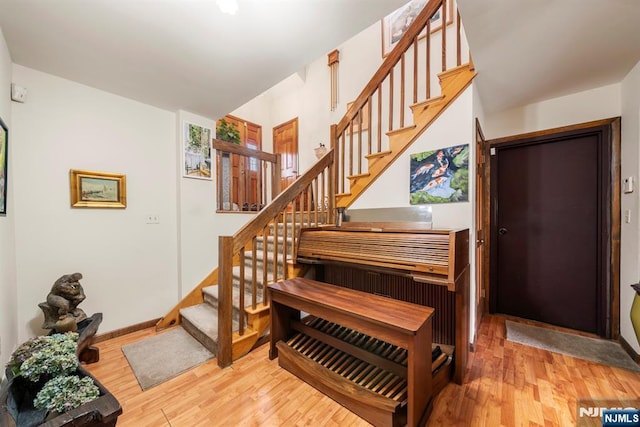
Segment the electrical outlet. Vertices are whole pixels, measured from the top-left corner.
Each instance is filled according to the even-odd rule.
[[[158,224],[160,223],[159,216],[158,214],[147,214],[145,218],[146,225],[147,224]]]

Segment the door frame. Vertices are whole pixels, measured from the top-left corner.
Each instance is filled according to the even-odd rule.
[[[608,232],[604,239],[603,270],[604,268],[605,291],[609,297],[609,304],[604,307],[606,323],[602,336],[611,339],[618,339],[620,335],[620,249],[621,215],[621,117],[611,118],[494,139],[486,141],[485,147],[491,154],[485,164],[485,196],[493,195],[492,183],[495,185],[495,172],[491,168],[496,146],[515,145],[548,141],[573,134],[582,134],[600,132],[610,140],[608,155],[609,167],[608,182],[604,183],[602,198],[604,229]],[[485,255],[483,260],[488,279],[485,283],[485,309],[494,296],[490,292],[490,284],[496,280],[497,263],[495,217],[497,211],[492,204],[492,197],[485,197],[481,208],[485,212],[483,228],[489,232],[490,239],[485,238]]]
[[[296,146],[295,161],[295,171],[296,179],[299,175],[299,128],[298,117],[294,117],[294,118],[277,125],[272,128],[272,139],[273,151],[276,155],[276,145],[275,141],[276,131],[281,128],[292,124],[294,125],[295,133],[295,142]],[[282,169],[285,163],[281,158],[281,182],[282,180]],[[281,185],[280,191],[284,191],[285,187]]]
[[[488,187],[488,163],[489,153],[488,144],[481,127],[480,121],[477,117],[475,120],[476,166],[476,201],[475,220],[476,228],[475,239],[476,269],[475,275],[476,283],[476,300],[474,301],[476,313],[476,319],[473,343],[475,346],[478,329],[484,314],[488,312],[489,306],[487,296],[487,289],[489,281],[489,248],[488,229],[485,221],[489,216],[489,204],[485,202],[489,199]]]

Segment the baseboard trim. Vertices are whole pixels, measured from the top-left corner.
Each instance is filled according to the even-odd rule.
[[[632,346],[621,336],[619,336],[618,340],[622,347],[636,363],[640,365],[640,354],[636,353]]]
[[[102,334],[96,335],[93,343],[97,343],[102,342],[107,340],[125,335],[141,330],[151,327],[155,326],[161,318],[156,318],[158,319],[154,319],[129,326],[109,332]]]

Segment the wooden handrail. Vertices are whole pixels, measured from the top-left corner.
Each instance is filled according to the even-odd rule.
[[[255,158],[273,163],[276,163],[278,156],[274,154],[249,148],[233,143],[216,139],[213,139],[213,148],[221,151],[241,155],[247,157]]]
[[[380,67],[373,76],[369,82],[347,111],[345,115],[337,125],[337,133],[341,134],[356,117],[359,111],[363,108],[369,97],[378,87],[401,59],[404,54],[427,24],[431,18],[443,4],[443,0],[430,0],[413,22],[391,52],[385,59]],[[443,25],[443,30],[446,29],[446,21]]]
[[[250,238],[260,233],[279,212],[283,212],[287,206],[291,202],[302,193],[324,169],[330,166],[333,160],[333,150],[327,150],[329,151],[307,171],[282,192],[251,221],[233,235],[233,252],[235,253],[243,247]]]
[[[281,167],[281,155],[270,153],[242,146],[238,144],[216,139],[213,139],[213,147],[217,152],[217,157],[219,165],[221,156],[228,156],[231,158],[238,155],[242,158],[254,160],[260,163],[259,169],[257,175],[258,186],[260,191],[257,191],[257,199],[249,200],[251,204],[261,207],[269,203],[269,201],[277,196],[280,191]],[[227,201],[223,201],[223,184],[224,180],[222,177],[223,169],[220,165],[217,169],[217,179],[218,209],[224,212],[223,202],[229,202],[230,206],[236,203],[240,206],[244,205],[246,201],[244,197],[246,188],[246,184],[239,187],[240,191],[237,199],[232,197]],[[267,170],[270,170],[271,188],[270,193],[267,187]],[[229,191],[231,194],[231,187]]]

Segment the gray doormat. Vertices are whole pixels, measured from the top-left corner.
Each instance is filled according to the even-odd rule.
[[[612,341],[591,338],[547,329],[506,320],[507,340],[571,356],[633,371],[640,372],[640,368],[622,348],[619,344]]]
[[[169,331],[143,340],[135,343],[123,346],[122,350],[130,365],[142,389],[146,390],[205,362],[215,356],[180,326]]]

